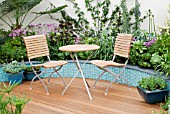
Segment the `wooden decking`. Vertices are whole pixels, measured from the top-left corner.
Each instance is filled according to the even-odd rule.
[[[26,94],[29,98],[33,99],[24,107],[23,114],[149,114],[147,113],[152,114],[153,109],[154,110],[158,111],[159,109],[159,104],[154,105],[150,105],[144,102],[143,100],[138,93],[136,88],[132,87],[130,91],[126,85],[118,84],[113,84],[113,86],[109,89],[109,93],[106,97],[104,94],[106,87],[98,82],[95,89],[91,88],[90,90],[93,98],[92,102],[89,98],[82,80],[81,78],[76,78],[66,92],[64,96],[60,95],[64,89],[64,87],[62,83],[56,84],[54,83],[61,80],[57,78],[51,80],[51,84],[47,86],[51,95],[46,95],[46,93],[41,83],[40,82],[36,83],[33,84],[33,88],[31,91],[29,88],[30,82],[26,81],[22,84],[18,86],[14,89],[14,93],[21,94]],[[87,80],[90,86],[92,86],[94,82],[94,80],[88,79]],[[105,84],[107,84],[110,82],[104,81],[99,81]],[[70,78],[66,78],[65,81],[68,83],[70,80]]]

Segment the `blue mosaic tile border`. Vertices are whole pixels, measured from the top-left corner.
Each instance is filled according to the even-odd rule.
[[[141,68],[135,68],[131,66],[127,66],[123,74],[122,73],[122,77],[126,78],[128,81],[129,85],[133,86],[137,86],[137,82],[143,78],[144,77],[148,77],[152,75],[153,74],[152,71],[148,73],[149,72],[144,72],[146,71],[139,69]],[[84,76],[87,78],[96,79],[98,75],[102,73],[102,70],[101,70],[97,67],[89,63],[86,63],[82,69],[83,69]],[[61,70],[58,72],[64,77],[72,77],[76,74],[77,70],[77,69],[74,63],[73,62],[69,62],[68,64],[63,66]],[[0,82],[3,82],[8,81],[8,77],[6,75],[2,70],[2,68],[0,68]],[[105,73],[101,78],[101,80],[105,80],[110,81],[114,79],[114,77],[108,73]],[[116,73],[117,73],[122,69],[120,68],[116,68],[110,67],[110,71],[111,70]],[[120,83],[126,84],[126,82],[124,80],[120,79],[117,81]],[[47,77],[49,75],[48,73],[42,76],[43,77]],[[57,74],[54,74],[53,77],[58,77]],[[77,77],[81,78],[80,72]],[[53,69],[48,69],[47,72],[49,72]],[[81,65],[83,64],[82,62]],[[170,88],[170,85],[169,86]]]

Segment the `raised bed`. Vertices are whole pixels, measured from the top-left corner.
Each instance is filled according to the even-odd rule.
[[[151,69],[143,69],[137,66],[135,66],[127,65],[127,66],[124,73],[123,73],[122,77],[125,77],[128,81],[131,86],[137,86],[137,82],[140,80],[142,79],[140,78],[147,77],[153,75],[154,71]],[[83,67],[83,71],[86,78],[96,79],[96,78],[102,71],[100,69],[93,65],[89,63],[85,63],[87,64]],[[58,72],[64,77],[73,77],[74,75],[77,71],[75,64],[74,65],[73,61],[69,61],[69,63],[68,64],[63,66],[63,68]],[[1,78],[0,77],[0,82],[3,82],[8,81],[8,77],[6,75],[2,70],[2,68],[0,68]],[[113,79],[113,75],[112,77],[109,73],[105,73],[104,76],[101,77],[101,80],[105,80],[109,81]],[[115,68],[111,67],[112,71],[117,72],[118,72],[122,69],[118,68]],[[127,83],[123,81],[124,80],[121,80],[121,79],[117,81],[120,83],[126,84]],[[49,75],[47,74],[43,76],[41,77],[46,77]],[[54,77],[57,77],[57,74],[54,74]],[[80,73],[77,77],[81,77]],[[84,61],[80,62],[83,63],[83,62]]]

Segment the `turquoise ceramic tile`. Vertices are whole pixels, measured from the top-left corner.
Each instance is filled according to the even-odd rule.
[[[133,86],[137,86],[137,82],[143,78],[143,77],[147,77],[152,75],[150,74],[145,72],[141,72],[141,71],[129,68],[126,68],[124,72],[121,76],[122,77],[126,79],[127,79],[129,85]],[[102,70],[101,70],[97,67],[89,63],[85,64],[83,68],[82,68],[84,76],[87,78],[96,79],[98,75],[100,75],[102,72]],[[68,63],[68,64],[63,66],[61,70],[59,72],[62,76],[66,78],[68,77],[72,77],[77,73],[77,69],[74,63],[72,62]],[[105,73],[101,78],[101,80],[105,80],[109,81],[114,80],[114,77],[108,73]],[[5,74],[2,70],[2,68],[0,68],[0,73],[1,79],[0,77],[0,82],[8,81],[8,76],[7,78]],[[116,68],[110,67],[111,71],[116,72],[114,73],[119,73],[121,69],[122,68]],[[52,73],[53,69],[48,69],[46,70],[47,74],[42,75],[42,77],[48,77],[51,71]],[[126,84],[126,81],[122,80],[124,79],[120,79],[119,78],[118,83]],[[53,77],[58,77],[56,73],[54,73]],[[81,77],[81,76],[80,72],[77,76],[77,77]],[[82,67],[82,62],[81,65]]]

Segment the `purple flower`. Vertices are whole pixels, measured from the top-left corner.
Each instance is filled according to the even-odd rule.
[[[147,42],[144,42],[144,45],[148,47],[149,47],[156,42],[157,39],[155,38]]]
[[[136,41],[136,38],[135,37],[131,40]]]
[[[14,37],[19,36],[26,35],[26,30],[24,29],[16,29],[18,30],[13,30],[9,35],[10,37]]]
[[[36,25],[36,26],[40,28],[40,27],[44,26],[40,23]]]
[[[9,35],[11,38],[13,35],[12,31]]]
[[[46,35],[47,33],[47,32],[43,30],[42,33],[42,34]]]
[[[34,24],[30,24],[30,25],[28,26],[32,28],[36,26]]]
[[[78,44],[80,42],[80,38],[78,37],[76,37],[75,40],[75,44]]]
[[[22,32],[23,35],[26,35],[26,32],[28,31],[24,30]]]
[[[144,42],[144,44],[147,48],[148,47],[151,45],[150,42]]]

